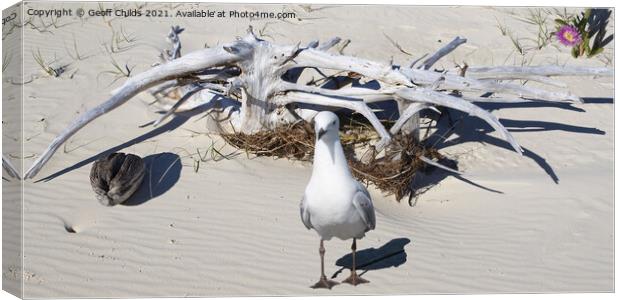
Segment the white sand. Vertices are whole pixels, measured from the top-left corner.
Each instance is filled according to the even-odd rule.
[[[394,239],[408,239],[405,262],[400,254],[393,259],[399,266],[371,270],[362,276],[372,283],[355,287],[341,284],[330,291],[309,289],[319,277],[318,234],[306,230],[299,218],[298,204],[311,171],[311,165],[267,158],[249,159],[242,154],[230,160],[201,163],[197,173],[186,151],[207,150],[212,138],[191,131],[205,132],[205,119],[195,116],[177,129],[147,138],[122,150],[144,156],[164,152],[179,153],[184,164],[177,182],[162,195],[135,206],[103,207],[96,201],[88,180],[91,163],[46,182],[26,182],[24,219],[25,251],[25,297],[128,297],[246,295],[289,295],[613,291],[613,103],[573,104],[578,111],[548,106],[535,107],[503,106],[493,111],[532,155],[519,156],[493,134],[475,133],[486,126],[476,119],[466,118],[457,132],[484,142],[466,141],[440,150],[457,160],[467,179],[501,193],[490,192],[449,176],[419,198],[415,207],[373,191],[378,228],[358,243],[358,249],[379,248]],[[386,62],[391,58],[405,65],[423,53],[431,52],[457,35],[467,37],[469,42],[441,61],[438,67],[466,62],[471,66],[517,64],[521,62],[509,38],[500,34],[496,19],[523,39],[536,37],[536,27],[515,19],[527,15],[526,9],[387,7],[331,7],[307,13],[298,6],[291,6],[304,21],[269,21],[265,33],[279,43],[305,43],[337,36],[353,40],[344,53]],[[113,69],[100,43],[110,41],[111,29],[101,17],[90,17],[83,22],[60,19],[61,27],[42,32],[26,28],[25,74],[41,77],[25,85],[25,166],[29,166],[55,136],[78,114],[105,100],[122,79],[109,87],[112,76],[100,72]],[[194,19],[159,20],[114,18],[109,24],[137,37],[134,48],[112,55],[117,62],[132,65],[140,73],[157,60],[158,49],[168,46],[163,38],[173,23],[187,28],[181,36],[184,52],[229,41],[244,33],[250,23],[248,19],[203,21]],[[39,179],[149,132],[152,128],[137,127],[158,117],[145,103],[151,99],[142,95],[84,128],[44,167]],[[614,98],[611,78],[564,78],[573,93],[583,97]],[[572,59],[567,48],[548,47],[534,54],[533,64],[561,63],[604,66],[600,59]],[[68,72],[59,78],[45,77],[31,57],[39,48],[43,56],[71,64]],[[337,271],[336,260],[349,253],[350,242],[334,240],[326,243],[326,269],[328,276]],[[73,49],[73,36],[85,60],[73,61],[65,48]],[[408,56],[391,45],[383,33],[387,34],[415,57]],[[252,7],[279,12],[282,5]],[[557,184],[541,166],[548,166],[559,180]],[[263,28],[264,21],[253,21],[254,28]],[[345,269],[335,280],[343,280],[349,273]],[[205,10],[231,7],[202,5]],[[64,222],[77,232],[71,234],[64,229]],[[604,54],[611,58],[614,49],[607,49]],[[224,145],[214,136],[217,146]]]

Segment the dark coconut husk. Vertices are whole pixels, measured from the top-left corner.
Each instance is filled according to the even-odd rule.
[[[346,156],[353,175],[363,183],[375,185],[379,190],[390,195],[394,195],[398,201],[407,196],[414,194],[411,183],[416,173],[425,167],[425,163],[419,159],[421,155],[438,161],[443,158],[436,149],[424,147],[415,141],[412,136],[403,134],[394,136],[391,145],[382,153],[378,155],[369,142],[377,138],[376,132],[364,124],[344,126],[344,133],[341,133],[341,139]],[[221,135],[226,142],[237,148],[258,156],[267,156],[305,161],[310,161],[313,156],[315,134],[312,125],[305,121],[278,127],[273,130],[260,132],[254,134],[234,133]],[[364,151],[362,155],[357,154]]]

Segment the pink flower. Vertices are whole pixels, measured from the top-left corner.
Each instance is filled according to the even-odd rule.
[[[556,36],[557,38],[560,42],[561,43],[566,46],[574,46],[580,43],[581,43],[582,39],[581,35],[578,30],[574,26],[568,25],[564,25],[556,32]]]

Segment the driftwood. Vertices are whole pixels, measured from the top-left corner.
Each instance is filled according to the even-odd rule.
[[[314,40],[306,46],[273,44],[257,37],[250,28],[246,36],[226,45],[194,51],[181,56],[179,34],[182,30],[174,26],[169,37],[174,46],[164,62],[130,78],[105,102],[81,115],[59,134],[25,174],[25,179],[34,177],[62,144],[86,124],[121,105],[139,93],[151,89],[162,95],[174,90],[185,95],[154,123],[159,124],[167,117],[180,111],[203,107],[218,107],[214,112],[224,125],[229,124],[228,133],[253,134],[303,119],[309,122],[318,111],[326,109],[347,109],[363,115],[377,132],[380,138],[374,146],[379,151],[389,145],[393,136],[413,122],[414,130],[417,125],[417,115],[420,110],[433,109],[439,106],[459,110],[482,119],[490,125],[521,155],[522,148],[496,117],[472,103],[479,101],[508,102],[525,101],[579,102],[581,98],[566,91],[556,92],[505,81],[516,80],[532,80],[557,87],[563,84],[550,78],[557,76],[612,76],[614,71],[606,68],[545,66],[525,67],[473,67],[439,71],[430,70],[436,62],[467,41],[458,37],[422,62],[419,67],[414,67],[417,61],[406,67],[375,62],[356,57],[330,53],[329,50],[341,41],[336,37],[322,44]],[[378,90],[349,85],[332,88],[325,87],[336,78],[326,74],[324,80],[300,83],[301,73],[307,69],[313,69],[322,74],[333,72],[346,75],[350,82],[361,79],[377,81],[380,85]],[[367,104],[381,101],[395,101],[399,103],[400,117],[389,132]],[[485,97],[466,95],[471,93],[484,94],[502,94],[498,97]]]
[[[100,203],[106,206],[113,206],[122,203],[132,196],[139,188],[143,180],[145,173],[145,165],[143,159],[133,154],[113,153],[96,161],[91,168],[90,177],[91,185],[96,194],[96,196]]]

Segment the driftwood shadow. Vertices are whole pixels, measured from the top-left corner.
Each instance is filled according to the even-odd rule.
[[[436,186],[447,177],[451,176],[463,182],[489,192],[503,194],[503,192],[475,182],[467,178],[466,179],[467,174],[463,175],[456,174],[442,170],[434,166],[426,165],[423,169],[415,174],[410,185],[412,192],[409,196],[409,204],[413,206],[415,205],[418,196]],[[443,165],[449,167],[455,170],[459,169],[457,160],[445,157],[437,161]]]
[[[429,137],[426,143],[439,149],[445,148],[455,144],[459,144],[467,142],[478,142],[492,145],[512,151],[512,147],[505,141],[490,135],[494,130],[492,127],[482,120],[474,117],[468,117],[467,114],[451,109],[447,109],[445,113],[438,120],[436,126],[437,131]],[[600,129],[545,121],[533,120],[522,120],[500,119],[499,121],[511,132],[561,131],[585,134],[605,135],[606,133]],[[547,162],[545,158],[539,155],[530,149],[523,147],[524,152],[523,156],[532,160],[540,166],[557,185],[559,182],[559,178],[551,165]],[[507,107],[499,104],[492,104],[490,108],[489,105],[480,105],[486,109],[498,109]],[[544,105],[539,102],[532,105]],[[457,137],[450,139],[451,135],[456,135]]]
[[[123,149],[161,135],[161,134],[175,130],[181,126],[194,116],[207,111],[215,106],[215,105],[220,104],[225,107],[230,106],[234,106],[235,104],[227,98],[218,96],[218,97],[207,103],[201,105],[189,111],[184,112],[180,112],[174,115],[171,120],[164,124],[159,126],[148,132],[121,144],[99,153],[75,164],[52,174],[42,179],[35,181],[37,182],[54,180],[52,179],[82,167],[95,161],[100,158]],[[153,124],[155,122],[153,121],[138,127],[144,128]]]
[[[145,141],[167,132],[173,131],[181,126],[194,116],[208,111],[219,104],[222,108],[232,106],[234,108],[237,104],[229,98],[221,96],[218,96],[213,98],[210,102],[205,103],[191,110],[174,114],[171,120],[164,124],[159,126],[148,132],[119,145],[111,148],[59,171],[42,179],[36,181],[36,182],[49,181],[57,177],[82,167],[95,161],[100,158],[128,147]],[[153,124],[155,121],[149,122],[138,127],[144,128]],[[225,117],[222,121],[226,121]]]
[[[612,104],[614,103],[614,99],[613,98],[601,97],[582,97],[582,100],[584,104]]]
[[[598,8],[596,9],[592,9],[590,16],[588,20],[589,34],[589,38],[593,41],[592,44],[593,49],[596,48],[602,48],[606,46],[613,40],[614,34],[607,36],[607,28],[612,11],[609,9],[604,9]]]
[[[106,156],[112,153],[117,152],[123,149],[142,142],[162,134],[176,129],[186,122],[191,116],[183,116],[177,115],[169,122],[146,133],[128,141],[92,156],[73,165],[52,174],[42,179],[35,181],[37,182],[44,181],[46,182],[55,179],[55,178],[94,162],[98,159]]]
[[[407,254],[404,247],[412,241],[407,238],[397,238],[390,241],[379,248],[369,248],[356,252],[356,270],[362,270],[363,272],[359,273],[360,276],[371,270],[376,270],[394,267],[399,267],[407,261]],[[352,268],[352,254],[349,253],[336,261],[336,265],[342,267],[331,276],[332,279],[337,277],[343,270]]]
[[[488,111],[494,111],[503,109],[518,108],[554,108],[578,112],[587,112],[584,108],[574,106],[574,103],[562,102],[533,101],[528,102],[504,103],[495,103],[487,102],[489,103],[479,102],[475,104]],[[581,97],[583,104],[614,104],[614,98],[601,97]]]
[[[136,193],[122,204],[126,206],[134,206],[142,204],[165,193],[169,190],[177,183],[180,178],[182,166],[181,159],[177,154],[166,152],[150,155],[144,158],[145,166],[145,175],[142,184]]]

